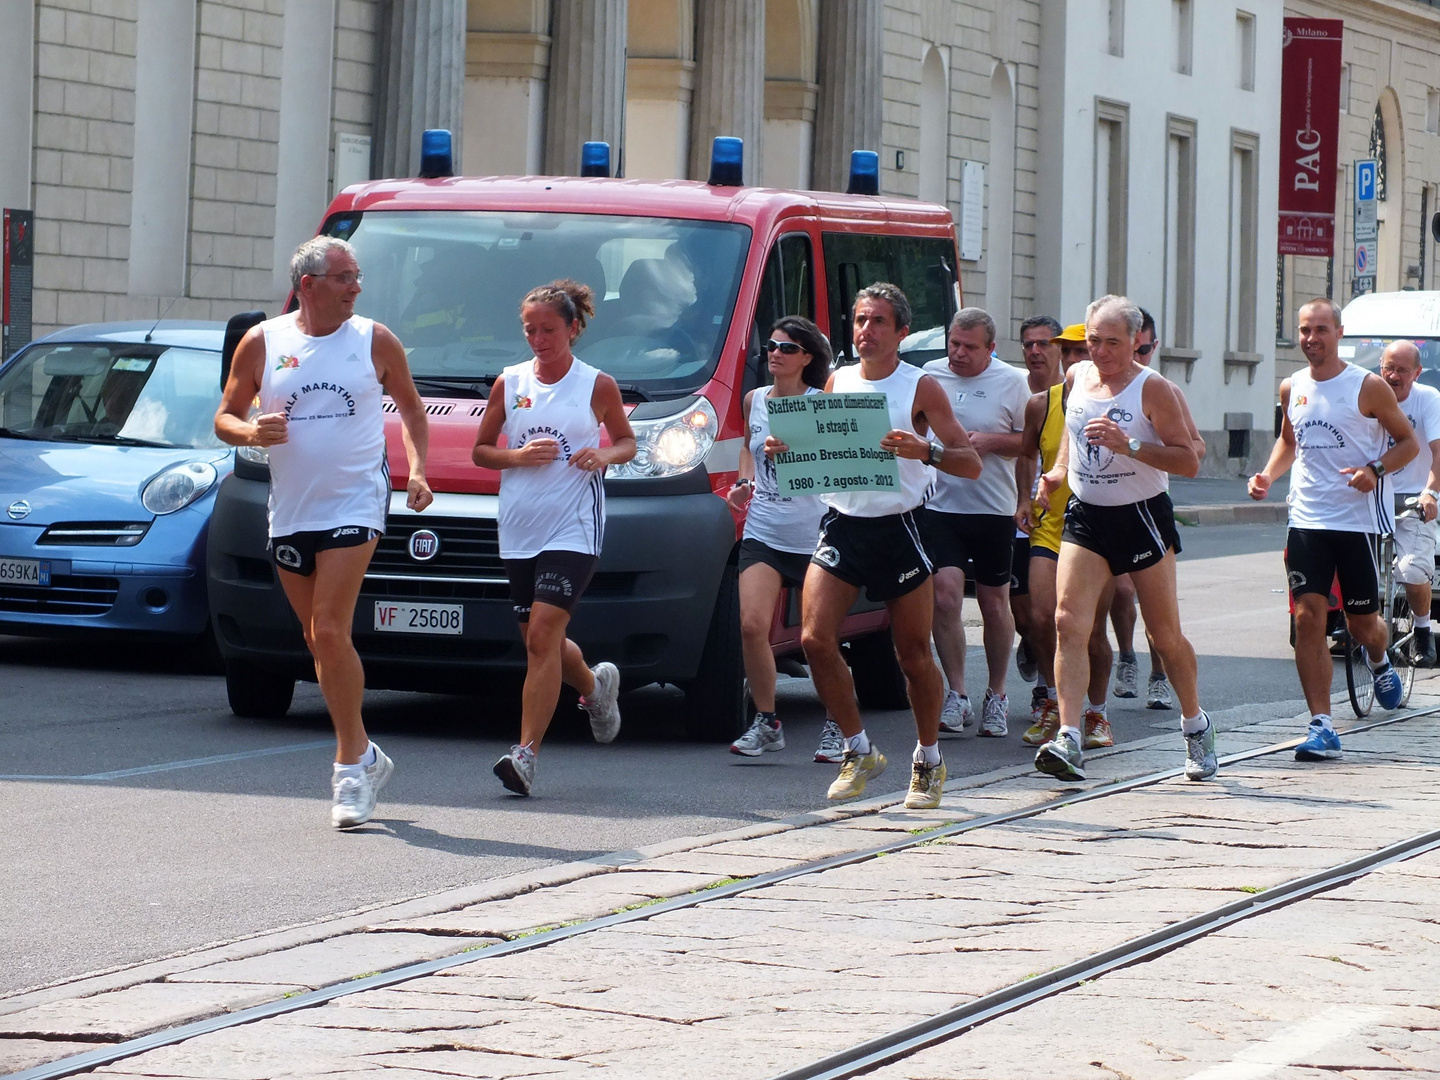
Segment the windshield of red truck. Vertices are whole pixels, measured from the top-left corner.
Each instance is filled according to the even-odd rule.
[[[595,291],[597,312],[575,347],[576,355],[646,398],[689,394],[710,379],[730,323],[751,232],[745,225],[642,217],[547,213],[371,211],[339,215],[329,221],[326,232],[344,237],[356,247],[365,282],[355,311],[385,324],[401,338],[416,377],[484,385],[507,366],[531,358],[519,321],[520,300],[533,288],[559,278],[573,278]]]

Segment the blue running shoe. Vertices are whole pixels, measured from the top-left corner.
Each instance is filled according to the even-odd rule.
[[[1385,710],[1393,710],[1399,707],[1404,695],[1403,681],[1398,673],[1387,660],[1385,667],[1373,673],[1375,699]]]
[[[1340,757],[1342,752],[1340,741],[1336,732],[1320,723],[1312,723],[1309,727],[1306,740],[1295,748],[1295,761],[1316,761],[1332,759]]]

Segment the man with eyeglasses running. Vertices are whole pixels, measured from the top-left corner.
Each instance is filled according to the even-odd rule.
[[[1115,592],[1109,611],[1117,642],[1119,655],[1116,664],[1114,697],[1133,700],[1137,695],[1138,664],[1134,649],[1134,633],[1137,620],[1135,588],[1129,574],[1116,577]],[[1173,708],[1172,694],[1159,653],[1150,642],[1147,630],[1147,642],[1149,646],[1150,672],[1147,683],[1146,708],[1153,710],[1168,710]],[[1155,321],[1149,312],[1141,308],[1142,326],[1136,351],[1137,362],[1149,367],[1158,345]],[[1203,463],[1207,450],[1206,443],[1199,433],[1185,397],[1174,384],[1169,384],[1173,388],[1184,416],[1189,436],[1199,458]]]
[[[1413,651],[1420,667],[1435,667],[1436,653],[1430,618],[1435,567],[1437,501],[1440,497],[1440,390],[1418,382],[1421,371],[1421,352],[1412,341],[1396,340],[1383,350],[1379,374],[1390,387],[1416,434],[1420,449],[1416,458],[1396,472],[1392,479],[1398,515],[1414,500],[1414,511],[1395,518],[1395,542],[1398,580],[1403,584],[1414,619]]]
[[[300,244],[289,265],[298,310],[261,323],[248,331],[237,347],[215,423],[216,434],[230,445],[263,447],[269,451],[269,537],[280,583],[299,620],[338,740],[332,779],[332,825],[340,829],[361,825],[372,817],[378,792],[392,774],[393,762],[368,738],[361,714],[365,675],[350,635],[362,580],[386,523],[391,493],[381,396],[391,397],[398,411],[408,466],[406,507],[420,512],[434,500],[424,474],[429,426],[400,341],[384,326],[354,313],[363,280],[352,245],[341,239],[322,235]],[[258,401],[258,415],[251,418],[252,402]]]
[[[1297,334],[1308,365],[1280,384],[1283,427],[1264,469],[1249,479],[1249,495],[1263,500],[1276,480],[1294,465],[1288,500],[1289,520],[1285,559],[1295,621],[1295,657],[1297,672],[1312,717],[1305,740],[1295,749],[1296,761],[1336,759],[1343,752],[1329,712],[1333,667],[1325,641],[1331,587],[1338,574],[1347,631],[1362,646],[1373,674],[1375,699],[1387,710],[1399,707],[1404,685],[1388,658],[1388,632],[1382,616],[1374,545],[1377,535],[1395,529],[1389,477],[1417,456],[1419,446],[1414,431],[1386,380],[1340,358],[1341,310],[1332,300],[1320,297],[1300,307]]]
[[[867,736],[856,701],[852,676],[839,649],[839,629],[863,586],[870,599],[886,603],[897,659],[904,675],[918,735],[906,808],[938,808],[946,775],[938,745],[939,717],[945,686],[930,650],[934,595],[931,564],[920,538],[913,512],[923,504],[937,468],[951,476],[979,477],[982,464],[935,378],[900,360],[899,346],[908,333],[912,314],[908,299],[896,285],[881,282],[858,290],[853,310],[852,337],[861,362],[838,369],[826,382],[829,393],[880,393],[886,396],[891,427],[879,446],[899,458],[899,483],[894,491],[868,490],[824,493],[821,498],[828,506],[802,591],[802,644],[819,697],[846,737],[845,757],[827,796],[833,800],[856,798],[886,767],[886,759]],[[765,441],[764,452],[772,457],[789,449],[772,435]]]

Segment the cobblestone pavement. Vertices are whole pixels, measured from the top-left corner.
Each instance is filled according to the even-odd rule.
[[[1227,766],[1213,784],[1172,780],[571,938],[534,951],[484,958],[485,944],[817,859],[866,849],[944,823],[1041,803],[1071,789],[1019,768],[954,783],[940,811],[906,812],[889,797],[795,820],[547,870],[342,921],[0,1000],[0,1067],[12,1071],[117,1040],[412,962],[478,948],[476,960],[424,978],[161,1048],[99,1070],[103,1074],[179,1077],[543,1077],[588,1074],[654,1078],[768,1077],[1175,922],[1436,827],[1440,778],[1424,749],[1436,741],[1440,719],[1432,715],[1348,737],[1343,760],[1299,766],[1288,752]],[[1440,1076],[1440,921],[1434,901],[1440,855],[1395,864],[1349,886],[1255,919],[1002,1018],[873,1074],[890,1078]],[[1179,737],[1169,734],[1088,759],[1091,787],[1180,765]],[[1270,744],[1298,734],[1294,718],[1270,717],[1222,735],[1222,754]]]

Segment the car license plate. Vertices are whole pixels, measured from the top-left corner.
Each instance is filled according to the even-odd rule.
[[[463,634],[463,605],[453,604],[417,604],[382,601],[375,601],[374,628],[377,632],[456,635]]]
[[[51,586],[51,564],[47,561],[24,559],[0,558],[0,583],[47,587]]]

